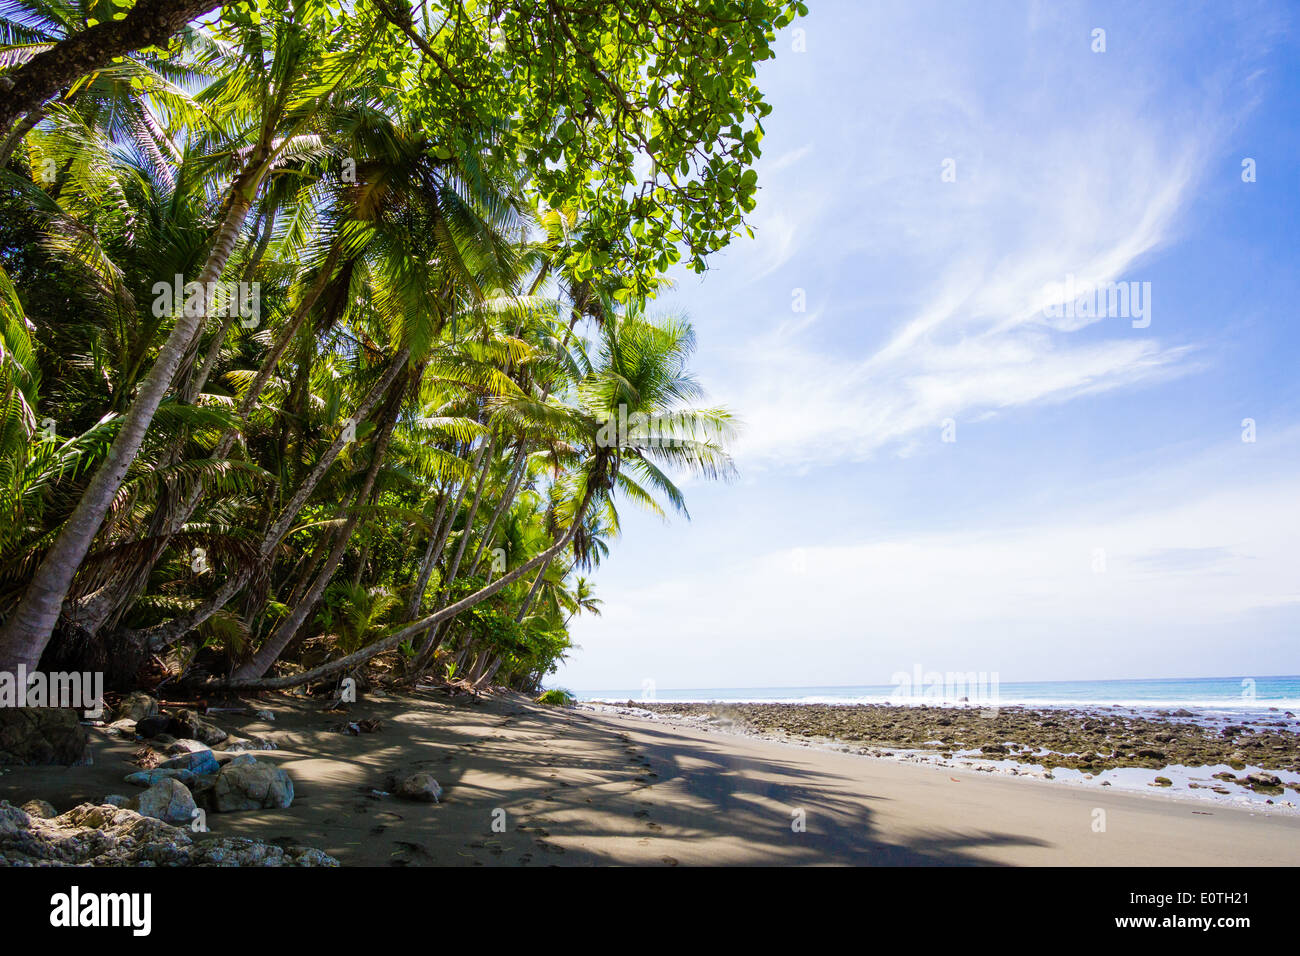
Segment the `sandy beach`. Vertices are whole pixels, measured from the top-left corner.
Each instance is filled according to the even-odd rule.
[[[429,689],[405,697],[370,696],[351,708],[346,721],[379,720],[379,730],[353,735],[334,730],[345,718],[299,698],[269,696],[256,703],[276,713],[275,722],[228,714],[213,715],[231,732],[270,738],[279,749],[257,755],[288,770],[297,792],[291,808],[210,815],[212,834],[321,848],[347,866],[464,865],[813,865],[1292,865],[1300,863],[1300,816],[1177,801],[1164,795],[1085,790],[1043,780],[908,764],[608,713],[539,706],[516,694],[474,701]],[[19,803],[39,796],[61,810],[134,790],[122,781],[140,744],[92,730],[93,765],[74,767],[13,767],[0,774],[0,798]],[[384,792],[390,773],[431,771],[444,788],[438,805],[404,802]]]

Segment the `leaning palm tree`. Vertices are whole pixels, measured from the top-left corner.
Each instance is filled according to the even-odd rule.
[[[734,467],[725,447],[735,430],[732,414],[722,408],[697,408],[687,403],[700,398],[703,391],[687,369],[695,345],[690,323],[674,318],[653,320],[640,316],[621,316],[604,329],[598,362],[575,390],[576,404],[568,409],[563,426],[573,441],[573,467],[554,483],[562,491],[550,512],[558,537],[538,554],[475,591],[414,622],[404,624],[359,651],[295,675],[261,678],[237,675],[218,684],[228,688],[278,689],[305,684],[343,673],[475,607],[526,578],[534,579],[522,608],[525,613],[550,562],[571,547],[590,507],[610,504],[616,492],[659,514],[666,514],[654,496],[663,495],[675,510],[685,513],[684,497],[661,465],[714,478],[729,477]]]
[[[58,620],[73,579],[109,511],[167,393],[192,352],[208,317],[207,294],[222,277],[260,190],[275,164],[298,146],[330,102],[356,78],[374,34],[364,32],[333,38],[314,36],[290,17],[266,16],[259,25],[247,21],[241,39],[241,68],[230,73],[226,85],[247,109],[233,109],[226,137],[233,175],[221,197],[207,255],[196,277],[200,307],[175,310],[174,324],[123,414],[113,443],[80,496],[76,507],[33,573],[21,599],[0,629],[0,670],[35,666]]]

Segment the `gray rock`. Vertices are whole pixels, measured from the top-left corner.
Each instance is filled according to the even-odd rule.
[[[135,725],[134,730],[136,734],[147,739],[163,736],[169,724],[169,718],[161,715],[155,715],[139,720]]]
[[[1246,780],[1253,784],[1269,787],[1276,787],[1281,786],[1281,782],[1280,778],[1273,774],[1264,772],[1255,772],[1247,775]]]
[[[109,795],[104,797],[101,803],[107,805],[118,807],[128,807],[134,802],[133,799],[122,795]]]
[[[83,804],[52,820],[37,819],[4,801],[0,801],[0,866],[273,866],[338,866],[338,861],[317,849],[300,847],[284,848],[247,839],[206,837],[196,841],[187,827],[176,827],[125,808],[108,805]]]
[[[254,715],[257,718],[265,722],[275,722],[275,715],[271,710],[257,710]]]
[[[141,815],[177,825],[190,823],[196,804],[192,794],[184,784],[175,779],[164,778],[139,795],[136,809]]]
[[[239,753],[253,751],[273,751],[277,749],[276,744],[264,738],[255,736],[247,739],[234,737],[229,738],[219,749],[229,753]]]
[[[214,746],[226,740],[229,736],[226,731],[207,721],[191,710],[182,709],[173,716],[169,730],[178,737],[195,739],[208,746]]]
[[[192,783],[196,776],[195,772],[188,769],[166,768],[155,768],[157,769],[133,772],[125,777],[125,782],[141,787],[151,787],[165,779],[174,779],[188,786]]]
[[[155,716],[160,712],[157,700],[145,693],[137,691],[129,694],[120,701],[114,711],[114,719],[118,721],[128,719],[137,722],[149,717]]]
[[[205,749],[200,751],[182,753],[163,761],[158,765],[158,769],[173,769],[188,770],[196,774],[216,773],[220,769],[212,750]]]
[[[197,753],[212,750],[208,745],[194,739],[181,739],[168,744],[165,748],[165,752],[172,756],[182,755],[188,753]]]
[[[129,718],[125,718],[114,721],[107,725],[107,729],[118,736],[132,739],[136,737],[136,730],[137,722]]]
[[[87,730],[80,725],[80,714],[72,709],[24,707],[0,707],[0,765],[73,765],[87,761]]]
[[[442,795],[442,788],[431,774],[424,772],[418,772],[402,778],[397,788],[397,795],[403,799],[421,802],[430,802],[437,803]]]
[[[31,816],[47,819],[57,816],[57,812],[53,806],[47,801],[40,799],[33,799],[22,805],[22,810]]]
[[[286,808],[291,805],[294,795],[293,783],[286,771],[272,765],[253,762],[234,766],[229,764],[220,770],[212,790],[213,806],[219,812],[269,808]]]

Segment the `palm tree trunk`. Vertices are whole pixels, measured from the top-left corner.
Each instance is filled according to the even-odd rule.
[[[345,554],[351,534],[359,520],[361,514],[355,509],[337,536],[335,544],[307,594],[282,621],[274,633],[248,662],[235,671],[235,677],[261,677],[272,666],[296,635],[303,623],[316,607]],[[398,392],[389,402],[389,408],[376,440],[371,461],[356,500],[359,506],[367,501],[387,451],[401,406],[401,396]]]
[[[550,560],[568,547],[579,526],[595,490],[594,484],[589,483],[587,492],[575,513],[574,519],[562,540],[527,562],[471,595],[422,619],[403,626],[388,636],[354,653],[298,674],[266,679],[232,678],[211,683],[212,689],[255,690],[283,689],[300,686],[352,670],[376,656],[397,647],[401,643],[433,626],[454,618],[492,596]]]
[[[470,567],[470,574],[475,572],[490,541],[496,525],[505,511],[513,501],[519,486],[527,459],[527,450],[525,440],[521,438],[517,449],[513,472],[504,494],[494,510],[484,530]]]
[[[419,570],[408,605],[405,617],[408,621],[416,618],[422,609],[424,593],[437,556],[435,551],[444,515],[451,497],[446,490],[439,494],[439,505],[429,533],[429,540]]]
[[[165,47],[169,39],[190,21],[231,0],[138,0],[120,20],[107,20],[60,40],[0,80],[0,135],[7,134],[17,118],[38,108],[49,99],[81,77],[106,66],[116,58],[149,46]]]
[[[28,133],[44,118],[46,108],[42,106],[32,110],[15,125],[0,147],[0,170],[5,166],[24,136]]]
[[[535,599],[539,591],[550,562],[548,560],[540,569],[525,599],[518,610],[515,621],[520,624],[525,618],[528,610]]]
[[[427,585],[427,579],[443,550],[449,537],[458,512],[470,485],[479,469],[484,455],[492,439],[485,439],[484,444],[479,447],[470,466],[470,470],[460,488],[442,529],[430,563],[428,573],[423,575],[424,584]],[[426,636],[419,650],[420,658],[424,655],[431,644],[435,635],[432,629]],[[423,600],[423,586],[416,590],[415,604],[417,611]]]
[[[488,686],[504,662],[504,655],[498,654],[495,658],[482,677],[474,683],[476,687],[483,686]]]
[[[57,623],[67,591],[110,507],[186,352],[203,327],[207,309],[196,309],[194,316],[181,309],[174,327],[124,415],[110,449],[84,491],[72,515],[34,573],[21,600],[0,631],[0,670],[13,669],[21,664],[34,669]],[[211,253],[197,280],[205,291],[218,279],[234,248],[261,177],[259,157],[254,157],[251,174],[247,172],[236,179],[226,216],[216,234]]]
[[[223,607],[251,579],[254,569],[249,567],[230,575],[214,595],[198,608],[168,622],[135,632],[133,636],[146,640],[151,649],[156,650],[175,642]],[[300,485],[273,525],[267,530],[259,546],[259,560],[265,563],[288,531],[303,506],[347,442],[344,428]],[[403,348],[390,362],[388,368],[357,408],[352,417],[353,422],[362,422],[386,392],[396,375],[404,368],[409,357],[409,350]]]

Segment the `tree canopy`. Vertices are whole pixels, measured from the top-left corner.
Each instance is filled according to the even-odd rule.
[[[626,502],[665,515],[686,510],[676,474],[729,475],[732,414],[709,406],[688,368],[695,338],[688,320],[653,312],[653,300],[674,264],[705,270],[708,256],[748,229],[765,114],[755,66],[774,55],[775,32],[806,9],[762,0],[651,0],[614,4],[529,0],[274,0],[161,4],[143,0],[26,0],[6,4],[0,24],[0,84],[12,95],[0,116],[0,336],[0,667],[90,661],[127,682],[147,667],[236,687],[290,686],[341,674],[381,655],[398,674],[436,673],[534,687],[566,654],[571,617],[600,611],[588,574],[605,556]]]

